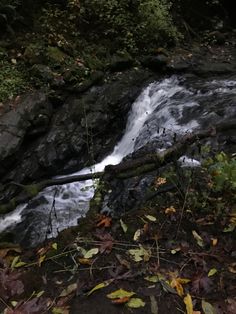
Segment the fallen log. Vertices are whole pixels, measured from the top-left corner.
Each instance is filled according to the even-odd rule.
[[[210,129],[201,131],[194,133],[189,133],[182,137],[182,139],[171,147],[161,152],[157,153],[147,154],[142,157],[126,161],[122,161],[117,165],[108,165],[103,172],[98,172],[80,175],[45,180],[35,184],[25,185],[14,182],[9,183],[6,185],[16,185],[21,188],[23,193],[11,199],[10,203],[0,205],[0,214],[5,214],[15,209],[20,204],[27,202],[38,194],[42,190],[47,187],[65,184],[92,179],[101,179],[107,182],[112,178],[115,177],[119,179],[126,179],[146,173],[150,172],[163,166],[164,165],[176,160],[183,155],[189,145],[191,145],[195,142],[205,138],[214,136],[219,132],[234,129],[236,128],[236,120],[232,120],[225,123],[220,123]]]

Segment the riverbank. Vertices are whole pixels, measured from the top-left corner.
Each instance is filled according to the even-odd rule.
[[[0,241],[0,309],[6,313],[116,313],[165,313],[169,312],[206,313],[214,308],[216,313],[235,313],[236,303],[234,294],[235,288],[235,131],[229,130],[213,138],[210,147],[205,146],[206,142],[188,148],[189,155],[201,157],[202,167],[184,169],[174,164],[148,176],[139,177],[120,183],[114,178],[110,181],[114,189],[101,205],[94,204],[93,209],[114,205],[113,212],[106,211],[107,216],[91,210],[86,218],[79,220],[78,226],[62,231],[56,239],[46,240],[52,228],[51,214],[58,220],[54,192],[47,220],[40,212],[29,213],[48,201],[44,196],[31,202],[32,208],[25,212],[27,218],[15,233],[4,234]],[[131,106],[142,90],[151,82],[158,82],[173,75],[179,75],[173,80],[181,94],[176,93],[176,103],[180,104],[184,94],[188,102],[191,93],[207,95],[209,86],[203,82],[221,82],[215,88],[221,91],[232,90],[232,95],[222,98],[214,91],[208,101],[202,102],[201,111],[191,105],[182,119],[180,113],[172,106],[170,112],[180,125],[202,115],[201,126],[203,130],[221,120],[226,122],[235,117],[234,85],[224,85],[224,80],[235,80],[236,66],[236,47],[235,32],[228,27],[218,29],[216,21],[210,30],[199,28],[199,36],[189,23],[181,22],[182,27],[186,26],[184,38],[174,33],[165,46],[165,39],[153,41],[135,32],[134,26],[124,23],[123,31],[130,27],[132,39],[128,32],[118,34],[113,48],[114,32],[120,31],[118,19],[116,25],[104,24],[113,34],[107,33],[100,43],[99,28],[81,39],[80,34],[70,34],[75,28],[77,18],[74,11],[64,12],[63,3],[57,8],[49,7],[38,20],[37,27],[30,31],[17,32],[14,23],[9,25],[16,34],[1,41],[0,58],[1,62],[0,81],[0,147],[1,203],[6,204],[22,191],[22,186],[8,185],[12,180],[18,184],[29,184],[58,175],[66,175],[102,160],[122,137]],[[129,156],[128,160],[145,153],[176,140],[176,134],[170,133],[168,126],[157,131],[166,135],[155,143]],[[58,195],[66,195],[61,201],[73,200],[73,193],[61,189]],[[124,289],[112,303],[106,295],[119,289]],[[40,227],[42,238],[34,234],[34,217]],[[31,234],[41,244],[34,248],[23,248],[31,245]],[[65,29],[56,21],[67,21]],[[138,147],[142,140],[142,136],[134,143]],[[36,192],[32,189],[25,191],[32,195]],[[96,186],[98,196],[102,186]],[[172,86],[167,85],[167,95]],[[77,1],[73,1],[73,6],[79,5]],[[172,46],[175,35],[178,39]]]

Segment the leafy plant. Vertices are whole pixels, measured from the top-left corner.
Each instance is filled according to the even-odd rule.
[[[5,60],[0,60],[0,101],[3,101],[14,96],[21,92],[22,92],[27,88],[28,84],[26,79],[24,75],[17,67],[17,65],[11,63]]]
[[[211,174],[214,185],[213,186],[216,191],[220,191],[228,189],[236,190],[236,158],[231,158],[228,156],[223,152],[221,152],[214,157],[214,159],[209,160],[209,166],[208,164],[210,174]]]

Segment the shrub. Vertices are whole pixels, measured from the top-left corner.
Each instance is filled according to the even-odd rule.
[[[87,28],[88,34],[92,35],[95,40],[99,33],[101,38],[112,40],[113,44],[115,44],[115,49],[119,49],[126,48],[127,50],[134,51],[139,48],[147,50],[151,47],[153,47],[178,40],[179,35],[175,27],[172,22],[169,10],[170,8],[169,2],[165,0],[89,0],[81,0],[81,24],[82,28]]]

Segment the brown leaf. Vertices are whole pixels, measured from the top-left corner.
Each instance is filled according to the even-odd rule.
[[[114,241],[114,240],[110,233],[100,233],[98,232],[94,235],[100,240],[101,240],[100,248],[99,249],[101,253],[110,253],[112,249]]]
[[[0,289],[0,296],[4,298],[4,299],[8,299],[13,296],[22,294],[24,291],[24,286],[21,280],[17,279],[19,278],[21,274],[18,272],[11,271],[6,269],[2,270],[0,270],[0,284],[1,282]]]
[[[206,275],[200,274],[198,274],[193,278],[192,283],[192,292],[197,294],[201,291],[207,292],[207,293],[211,291],[212,289],[213,283],[211,279]]]
[[[100,220],[97,224],[96,226],[99,227],[110,227],[112,222],[112,218],[111,218],[107,216],[102,216]]]
[[[113,300],[112,299],[112,303],[117,304],[122,304],[127,303],[130,299],[130,297],[124,297],[122,298],[117,299]]]

